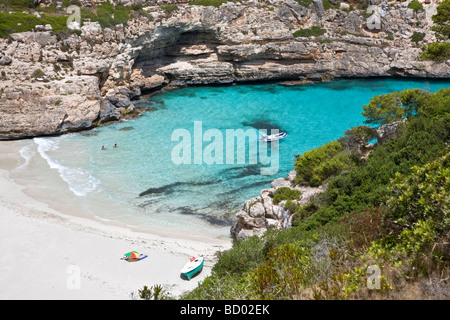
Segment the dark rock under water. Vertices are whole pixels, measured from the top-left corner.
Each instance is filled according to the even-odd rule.
[[[220,182],[220,180],[212,180],[214,181],[194,182],[177,182],[159,187],[154,188],[150,188],[143,192],[138,195],[141,197],[152,194],[169,194],[175,192],[179,187],[188,186],[202,186],[214,184]]]
[[[269,119],[265,119],[263,118],[261,119],[253,119],[249,121],[243,121],[242,124],[244,126],[252,127],[258,130],[267,130],[269,135],[271,130],[276,129],[277,129],[281,132],[286,132],[280,125],[273,121]]]

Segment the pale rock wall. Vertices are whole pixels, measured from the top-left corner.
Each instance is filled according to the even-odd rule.
[[[416,14],[407,8],[407,2],[382,2],[382,29],[376,32],[367,29],[366,21],[361,12],[355,10],[348,12],[338,9],[324,10],[320,0],[316,0],[308,9],[292,0],[274,0],[269,2],[257,1],[238,3],[228,2],[219,8],[187,5],[177,1],[179,8],[169,14],[157,5],[142,2],[149,15],[128,20],[127,26],[119,25],[103,29],[97,22],[81,27],[81,35],[74,34],[59,41],[52,31],[38,31],[12,34],[9,39],[0,39],[0,139],[11,139],[81,130],[124,116],[135,110],[133,101],[143,93],[157,90],[166,86],[240,82],[258,80],[327,80],[347,77],[404,76],[446,78],[450,77],[450,61],[441,62],[419,61],[421,45],[435,40],[430,23],[436,3],[424,4],[425,12]],[[318,26],[327,31],[322,37],[294,38],[294,30],[307,28]],[[425,39],[418,44],[413,43],[410,38],[414,31],[426,33]],[[392,35],[395,40],[386,40],[387,35]],[[68,82],[72,90],[67,89]]]

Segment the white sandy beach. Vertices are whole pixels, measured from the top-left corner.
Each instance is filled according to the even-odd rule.
[[[159,236],[130,230],[125,227],[104,224],[93,219],[65,215],[34,199],[23,192],[24,188],[10,179],[7,162],[2,148],[0,154],[0,299],[49,299],[53,300],[78,299],[96,300],[129,299],[138,298],[137,291],[145,286],[162,285],[172,296],[177,296],[196,287],[198,283],[208,276],[215,261],[217,251],[225,250],[231,246],[231,240],[218,240],[200,241]],[[196,277],[189,281],[181,277],[180,270],[190,257],[199,254],[205,254],[205,265],[203,271]],[[131,263],[120,259],[124,253],[133,250],[148,255],[146,259]],[[1,142],[5,146],[8,142]]]

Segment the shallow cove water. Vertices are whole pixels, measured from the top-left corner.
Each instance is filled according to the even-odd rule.
[[[150,231],[191,236],[229,237],[229,228],[237,212],[246,200],[259,195],[260,190],[269,187],[272,180],[286,176],[293,168],[294,156],[343,136],[345,130],[363,123],[362,108],[373,96],[410,88],[417,88],[433,91],[450,86],[450,81],[440,81],[383,79],[342,80],[305,86],[284,86],[274,83],[192,87],[178,89],[143,98],[138,103],[153,109],[132,120],[115,123],[81,133],[19,141],[21,159],[10,176],[29,188],[33,195],[45,198],[56,206],[69,208],[73,213],[110,221],[118,221]],[[278,129],[289,135],[280,141],[276,150],[274,145],[267,146],[273,162],[276,154],[279,162],[274,175],[261,175],[261,168],[270,167],[257,157],[257,163],[250,163],[249,158],[252,154],[249,146],[258,145],[259,129]],[[208,164],[200,151],[200,164],[193,163],[198,155],[194,146],[195,129],[199,127],[202,133],[211,132],[216,134],[211,141],[222,142],[221,150],[216,149],[211,154],[224,161],[218,164]],[[254,135],[246,141],[245,164],[238,164],[237,150],[226,142],[227,129],[241,129]],[[173,133],[191,134],[191,164],[174,164],[173,151],[183,140]],[[227,149],[234,154],[233,164],[226,160]],[[201,151],[213,143],[204,138]]]

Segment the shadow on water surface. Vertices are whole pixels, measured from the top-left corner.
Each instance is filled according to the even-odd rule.
[[[219,172],[219,176],[221,176],[224,180],[233,179],[243,178],[244,177],[260,175],[260,171],[262,166],[259,164],[256,164],[252,165],[248,165],[240,167],[233,167],[225,169]]]
[[[203,213],[202,214],[200,210],[193,209],[192,207],[186,206],[181,206],[183,207],[174,208],[174,211],[184,215],[193,215],[197,216],[201,218],[207,222],[213,225],[222,226],[231,226],[234,221],[234,220],[228,217],[219,217],[208,214]]]
[[[257,118],[256,118],[249,121],[243,121],[242,124],[243,126],[252,127],[258,130],[262,130],[264,129],[268,130],[268,133],[270,133],[269,130],[277,129],[281,132],[286,132],[281,126],[272,120],[271,119]]]
[[[156,194],[170,194],[175,192],[181,187],[187,186],[190,187],[202,186],[209,185],[221,182],[221,180],[211,180],[213,181],[195,182],[177,182],[166,185],[159,187],[154,188],[150,188],[143,192],[139,194],[139,198],[147,195]]]

